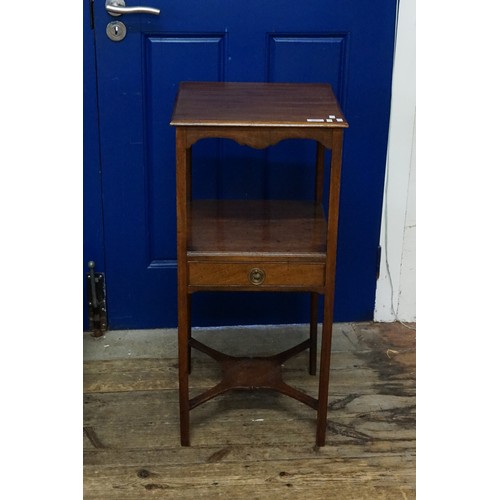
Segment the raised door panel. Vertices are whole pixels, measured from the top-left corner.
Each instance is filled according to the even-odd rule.
[[[198,80],[223,81],[225,42],[224,35],[212,35],[163,36],[155,35],[146,36],[144,41],[145,57],[145,80],[146,88],[145,105],[145,135],[147,143],[146,172],[147,200],[146,198],[148,218],[147,223],[149,240],[150,260],[153,265],[160,266],[176,260],[176,222],[172,215],[175,211],[175,170],[172,166],[172,152],[175,148],[173,131],[169,124],[179,80]],[[196,187],[196,196],[213,198],[217,196],[217,177],[219,154],[219,146],[217,141],[201,143],[196,149],[194,160]]]

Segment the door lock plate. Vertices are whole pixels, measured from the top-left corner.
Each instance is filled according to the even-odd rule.
[[[113,41],[117,42],[122,40],[125,38],[127,31],[126,27],[124,23],[120,21],[113,21],[107,24],[106,30],[107,36]]]

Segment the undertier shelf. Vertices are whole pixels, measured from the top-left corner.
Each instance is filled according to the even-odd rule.
[[[189,261],[193,258],[209,260],[213,258],[238,259],[262,257],[272,260],[301,260],[324,262],[326,255],[326,234],[327,226],[322,205],[312,201],[282,200],[193,200],[189,206],[189,231],[187,252]]]

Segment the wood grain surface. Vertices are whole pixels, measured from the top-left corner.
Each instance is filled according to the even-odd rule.
[[[179,430],[176,343],[167,339],[162,349],[163,357],[87,360],[84,364],[84,499],[193,498],[226,498],[265,499],[269,498],[340,499],[415,499],[415,417],[416,413],[415,382],[415,332],[397,323],[389,324],[362,323],[334,325],[326,446],[319,448],[314,445],[315,412],[303,404],[274,392],[262,391],[234,391],[218,397],[195,409],[191,416],[191,447],[180,447]],[[196,330],[192,335],[222,350],[260,352],[251,330]],[[205,354],[194,351],[190,387],[193,395],[213,386],[220,378],[219,366]],[[304,352],[286,362],[282,372],[285,381],[313,394],[317,389],[317,378],[309,375],[307,369],[308,353]],[[307,336],[308,328],[289,326],[289,331],[268,340],[276,351],[289,348],[289,337]],[[100,342],[88,336],[87,342]]]
[[[348,124],[342,112],[329,84],[265,83],[199,82],[181,82],[173,116],[170,125],[179,126],[278,126],[346,128]]]

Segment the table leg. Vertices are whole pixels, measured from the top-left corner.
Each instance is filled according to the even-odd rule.
[[[318,314],[318,293],[311,293],[310,324],[310,332],[309,363],[309,371],[310,375],[316,375],[317,363],[317,336]]]
[[[321,202],[323,197],[324,175],[324,166],[325,152],[325,148],[320,142],[316,142],[316,159],[315,182],[315,202]]]
[[[189,339],[187,293],[182,293],[179,285],[179,311],[178,334],[179,394],[180,422],[181,445],[185,446],[189,446],[190,442],[189,437],[189,388],[188,384],[189,372]]]
[[[326,436],[329,380],[332,337],[334,302],[337,244],[338,224],[338,214],[340,194],[340,183],[342,148],[342,129],[332,132],[332,148],[330,172],[329,203],[327,241],[327,252],[325,276],[324,316],[323,320],[318,399],[316,446],[325,446]]]
[[[188,348],[188,373],[191,374],[192,370],[192,350],[191,341],[192,337],[191,318],[191,294],[188,294],[187,299],[187,326]]]
[[[187,288],[187,244],[188,222],[188,208],[187,197],[190,184],[189,175],[189,155],[186,148],[186,132],[181,129],[176,129],[176,194],[177,228],[178,298],[178,335],[179,391],[180,425],[181,444],[189,447],[189,388],[188,384],[189,372],[189,337],[190,333],[189,306],[190,301]]]
[[[193,201],[192,200],[192,147],[186,148],[186,152],[186,197],[189,202]],[[187,299],[187,318],[188,340],[188,373],[191,374],[192,370],[192,350],[190,342],[192,337],[191,322],[191,294],[188,294]]]
[[[318,399],[317,423],[316,446],[324,446],[326,438],[327,412],[328,406],[328,395],[329,379],[331,346],[333,319],[333,296],[330,292],[327,296],[325,293],[324,308],[324,316],[322,330],[322,340],[320,362],[320,369]]]
[[[317,335],[318,313],[318,293],[311,293],[310,327],[310,348],[309,352],[310,356],[309,361],[309,373],[312,375],[316,375],[317,367]],[[324,177],[324,170],[325,148],[320,142],[316,142],[315,177],[315,201],[321,203],[323,195]]]

